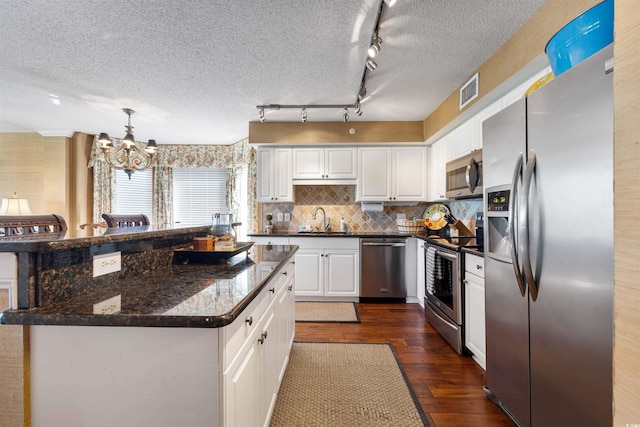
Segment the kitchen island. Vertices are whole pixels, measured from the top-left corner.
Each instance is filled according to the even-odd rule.
[[[0,323],[28,325],[31,425],[106,425],[135,426],[190,425],[227,426],[262,425],[269,419],[286,366],[294,334],[294,246],[255,245],[247,252],[212,264],[175,263],[173,252],[187,248],[195,235],[205,235],[209,227],[179,229],[124,231],[116,237],[87,236],[47,242],[12,242],[0,248],[27,258],[28,293],[19,288],[18,294],[28,295],[28,306],[3,312]],[[91,253],[108,253],[121,252],[122,270],[93,278]],[[18,261],[18,274],[22,266]]]

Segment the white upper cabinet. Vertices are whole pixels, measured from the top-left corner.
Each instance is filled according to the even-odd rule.
[[[446,172],[445,168],[447,160],[447,148],[450,146],[448,137],[445,137],[430,145],[430,160],[429,171],[430,175],[429,184],[429,200],[434,201],[442,200],[446,199]]]
[[[293,180],[355,180],[357,177],[357,161],[356,157],[357,151],[355,147],[313,147],[309,148],[295,148],[292,150],[293,156]]]
[[[427,201],[428,180],[427,173],[427,147],[399,147],[391,149],[392,155],[392,192],[391,196],[394,201]]]
[[[427,147],[360,147],[358,151],[358,180],[356,201],[384,201],[388,202],[401,201],[417,202],[427,200]]]
[[[483,122],[497,113],[503,108],[502,104],[502,100],[500,99],[491,104],[485,108],[476,115],[472,119],[474,125],[472,137],[471,141],[472,143],[472,150],[481,149],[483,146]]]
[[[294,202],[294,196],[292,174],[292,148],[285,148],[259,147],[257,150],[258,176],[257,183],[257,202]]]

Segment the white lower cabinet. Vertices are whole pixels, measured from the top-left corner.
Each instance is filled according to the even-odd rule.
[[[249,307],[247,313],[235,321],[240,323],[240,327],[249,330],[248,336],[242,344],[239,352],[229,357],[229,363],[221,374],[222,391],[221,395],[223,407],[221,425],[229,427],[258,426],[267,425],[272,413],[281,381],[288,362],[290,349],[293,342],[295,322],[294,292],[295,284],[295,269],[293,259],[273,277],[260,296],[261,300]],[[233,336],[239,332],[231,330]]]
[[[419,305],[424,308],[425,288],[425,243],[422,239],[417,239],[416,254],[416,278],[417,288],[416,295]]]
[[[465,345],[473,354],[474,360],[486,370],[485,316],[485,297],[484,274],[484,258],[466,252],[465,257],[465,272],[464,276],[465,294],[465,318],[464,323],[465,341]]]
[[[318,237],[293,237],[288,240],[291,245],[297,245],[301,248],[296,252],[295,262],[296,278],[296,297],[330,297],[335,299],[342,298],[355,299],[359,294],[359,238],[328,237],[324,238]]]

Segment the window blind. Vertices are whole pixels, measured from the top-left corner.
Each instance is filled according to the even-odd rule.
[[[130,180],[126,173],[122,170],[116,170],[115,199],[112,213],[117,214],[145,214],[152,222],[152,170],[137,171],[133,173]]]
[[[174,220],[176,224],[192,226],[201,225],[212,225],[212,214],[229,212],[226,203],[226,181],[227,173],[226,169],[200,168],[173,168],[173,196]]]

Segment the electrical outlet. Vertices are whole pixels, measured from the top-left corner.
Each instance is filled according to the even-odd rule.
[[[121,252],[112,252],[114,253],[102,254],[93,256],[93,277],[96,277],[111,273],[116,272],[121,270]]]
[[[277,213],[277,220],[278,222],[282,222],[283,220],[283,214],[284,213],[281,212]]]
[[[102,301],[93,305],[93,314],[102,314],[106,315],[110,314],[114,314],[121,311],[121,295],[117,295],[113,297]]]
[[[291,218],[291,216],[289,212],[285,212],[287,213],[284,213],[284,221],[286,222],[290,222]]]

